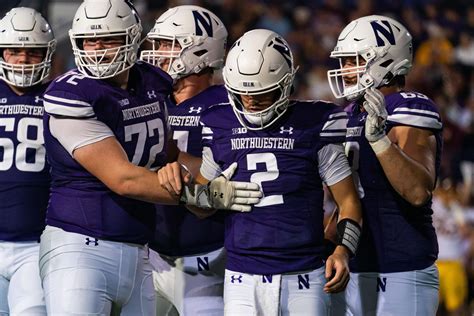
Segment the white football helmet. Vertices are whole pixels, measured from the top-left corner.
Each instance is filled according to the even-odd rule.
[[[215,14],[208,10],[198,6],[190,5],[183,5],[169,9],[158,18],[154,26],[148,34],[146,39],[152,43],[152,49],[142,51],[140,59],[156,66],[161,66],[165,60],[168,61],[168,69],[165,69],[174,80],[193,74],[198,73],[202,70],[208,67],[215,69],[221,69],[224,63],[224,58],[228,33],[223,23]],[[171,50],[159,50],[160,40],[164,40],[171,41]],[[181,49],[175,49],[178,43]]]
[[[344,97],[349,100],[354,100],[363,95],[366,89],[372,86],[377,88],[387,84],[396,76],[407,74],[412,66],[412,37],[404,26],[392,18],[376,15],[372,15],[357,19],[348,24],[339,35],[336,46],[329,56],[340,59],[340,68],[328,71],[328,80],[333,93],[336,98]],[[344,68],[344,60],[348,57],[356,58],[355,66]],[[343,76],[352,76],[357,78],[357,83],[346,84]],[[361,63],[361,57],[365,62]]]
[[[75,61],[79,71],[86,76],[95,79],[103,79],[115,76],[132,67],[137,59],[138,48],[139,48],[142,29],[140,19],[136,11],[130,3],[126,0],[85,0],[79,7],[75,15],[69,35],[72,44]],[[112,37],[123,36],[125,44],[116,48],[103,49],[92,51],[87,51],[83,49],[83,43],[84,39],[89,38]]]
[[[49,74],[51,66],[51,59],[56,46],[56,41],[50,26],[40,13],[30,8],[21,7],[10,10],[0,21],[0,46],[2,53],[0,57],[0,77],[5,81],[14,86],[21,87],[27,87],[35,85],[43,81]],[[5,62],[3,55],[4,48],[42,48],[45,52],[42,62],[35,64],[13,64]]]
[[[241,124],[251,130],[260,130],[269,126],[285,113],[288,107],[294,77],[297,70],[294,66],[292,53],[288,44],[282,37],[273,31],[262,29],[258,29],[247,32],[233,44],[228,54],[223,72],[224,81],[229,95],[229,99],[235,113]],[[277,100],[266,109],[256,112],[247,112],[242,104],[241,95],[258,95],[267,93],[273,91],[278,91]]]

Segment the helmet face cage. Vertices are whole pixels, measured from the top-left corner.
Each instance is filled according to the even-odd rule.
[[[158,36],[148,37],[147,39],[152,45],[152,50],[143,50],[141,53],[140,59],[146,62],[161,68],[167,61],[167,68],[162,70],[167,72],[172,78],[176,80],[188,74],[189,73],[185,73],[186,68],[181,59],[184,51],[189,47],[193,45],[193,39],[191,36],[187,37],[179,36],[170,36],[162,35]],[[160,43],[163,41],[170,41],[169,49],[160,49]]]
[[[113,77],[132,67],[137,59],[137,54],[140,42],[142,27],[138,16],[133,7],[127,2],[123,0],[85,0],[76,13],[72,28],[69,33],[76,65],[79,71],[87,77],[95,79],[105,79]],[[92,50],[85,50],[83,44],[84,40],[92,38],[97,39],[111,37],[124,37],[124,44],[116,47],[104,49]]]
[[[214,14],[210,11],[201,7],[192,5],[185,5],[172,8],[165,12],[157,19],[154,28],[147,34],[147,39],[152,45],[151,50],[143,50],[139,59],[157,66],[162,67],[167,64],[164,70],[172,77],[175,81],[186,76],[199,73],[205,68],[220,69],[224,63],[224,58],[227,39],[227,31],[221,20]],[[160,47],[160,41],[170,41],[171,44],[164,48]]]
[[[0,48],[2,53],[0,57],[0,77],[9,84],[19,87],[29,87],[40,83],[48,77],[51,67],[51,60],[56,47],[56,41],[49,25],[39,12],[35,11],[34,9],[21,7],[22,8],[15,8],[8,12],[0,22]],[[15,64],[9,63],[4,60],[3,51],[6,49],[17,49],[15,48],[36,49],[44,49],[44,56],[42,62],[35,64]]]
[[[346,26],[339,36],[337,44],[331,54],[331,58],[339,58],[340,68],[327,71],[328,79],[332,92],[336,98],[344,97],[349,100],[354,100],[362,96],[368,88],[373,86],[377,88],[388,84],[396,75],[407,75],[412,65],[412,37],[405,27],[395,20],[389,17],[373,15],[356,19]],[[352,57],[357,61],[355,67],[344,67],[344,59],[348,57]],[[344,82],[344,76],[355,76],[357,80],[349,85]],[[365,65],[361,64],[361,58],[366,61]]]
[[[294,68],[292,54],[288,44],[284,39],[274,32],[262,29],[258,29],[247,32],[235,42],[228,54],[223,73],[224,82],[229,95],[229,99],[235,113],[241,125],[251,130],[260,130],[268,127],[276,122],[287,110],[293,82],[297,68]],[[241,95],[263,95],[272,92],[276,93],[274,102],[268,107],[256,112],[247,111],[242,102]]]
[[[79,71],[89,77],[96,79],[104,79],[113,77],[132,67],[137,58],[138,44],[140,40],[140,28],[136,25],[127,28],[124,32],[114,32],[101,35],[91,34],[70,34],[76,64]],[[125,44],[117,47],[105,49],[93,50],[83,50],[83,43],[84,39],[91,38],[111,37],[122,36],[125,38]],[[107,62],[104,60],[107,56],[110,60]]]
[[[328,79],[331,90],[336,98],[342,98],[344,97],[349,100],[354,100],[361,96],[367,88],[369,88],[374,85],[374,81],[370,76],[366,76],[369,65],[373,62],[375,55],[374,51],[368,51],[364,52],[343,52],[339,53],[335,52],[331,52],[331,57],[339,59],[340,68],[331,70],[328,71]],[[344,62],[346,58],[353,58],[356,64],[352,67],[345,67]],[[346,76],[355,78],[356,82],[352,84],[347,84],[344,80],[345,75]]]

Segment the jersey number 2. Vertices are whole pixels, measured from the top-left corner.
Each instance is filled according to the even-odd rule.
[[[279,171],[276,156],[272,153],[258,153],[254,154],[247,154],[247,164],[248,170],[257,170],[257,163],[264,163],[266,167],[267,171],[265,172],[256,172],[251,175],[250,180],[251,182],[258,183],[262,188],[262,182],[266,182],[276,180],[279,176]],[[260,200],[261,201],[253,206],[257,207],[261,207],[278,204],[284,204],[283,195],[270,195],[269,196],[265,196]]]

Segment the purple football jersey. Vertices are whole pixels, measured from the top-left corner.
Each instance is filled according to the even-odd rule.
[[[376,156],[365,137],[365,120],[368,115],[365,111],[361,112],[358,104],[354,103],[348,108],[349,119],[347,127],[346,149],[355,179],[359,184],[359,188],[363,210],[363,231],[357,254],[351,264],[351,272],[396,272],[416,270],[425,268],[433,264],[437,257],[438,250],[436,234],[432,224],[432,216],[431,201],[423,207],[415,207],[402,198],[393,188],[386,177]],[[442,145],[442,125],[436,105],[423,94],[412,92],[401,92],[386,96],[386,105],[388,116],[386,132],[397,126],[409,126],[429,130],[434,134],[437,143],[436,162],[436,170],[439,169]]]
[[[184,256],[208,252],[222,247],[224,238],[223,212],[217,212],[214,216],[204,219],[199,219],[183,206],[176,206],[156,205],[157,215],[154,241],[150,242],[150,247],[159,253],[171,256]],[[168,121],[173,133],[173,137],[177,142],[179,149],[195,156],[202,156],[201,140],[202,136],[202,127],[200,123],[201,113],[210,106],[228,101],[227,93],[224,87],[220,85],[210,87],[197,95],[177,105],[171,98],[167,101],[168,111]]]
[[[31,88],[24,94],[20,96],[13,92],[4,81],[0,79],[0,209],[1,213],[0,220],[0,240],[7,241],[26,241],[39,240],[39,237],[45,226],[45,216],[49,193],[50,178],[44,143],[42,118],[44,111],[42,95],[48,85],[39,85]]]
[[[77,119],[95,117],[109,127],[133,164],[151,169],[159,167],[166,162],[167,119],[165,105],[165,100],[171,90],[171,78],[156,67],[143,63],[137,63],[130,71],[127,90],[112,85],[104,80],[96,80],[85,77],[76,70],[71,71],[55,80],[49,87],[45,94],[45,141],[52,170],[52,182],[50,202],[48,206],[47,224],[61,228],[67,231],[80,233],[97,238],[126,242],[143,244],[149,241],[153,234],[155,215],[154,205],[117,195],[75,161],[49,131],[49,116],[77,118]]]
[[[318,151],[324,146],[330,143],[343,143],[346,131],[347,116],[343,109],[331,103],[292,101],[286,113],[273,125],[263,130],[257,131],[249,130],[241,126],[229,104],[211,107],[201,116],[201,121],[205,126],[203,130],[203,145],[211,148],[214,159],[224,171],[233,162],[238,162],[238,168],[232,180],[259,183],[265,196],[247,213],[229,212],[225,222],[225,246],[228,255],[227,268],[233,271],[255,274],[275,274],[314,269],[323,265],[324,254],[323,237],[323,186],[318,167]]]

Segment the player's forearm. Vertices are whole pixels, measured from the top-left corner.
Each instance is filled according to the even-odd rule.
[[[430,199],[432,191],[434,187],[434,176],[430,174],[427,168],[407,155],[396,145],[392,143],[388,149],[376,155],[382,167],[387,178],[392,186],[406,201],[415,206],[420,206],[425,204]]]
[[[177,205],[180,197],[172,194],[160,186],[158,180],[156,173],[142,167],[133,166],[128,174],[123,176],[116,184],[109,188],[116,193],[127,197],[153,203]]]
[[[355,221],[360,225],[362,225],[362,213],[360,201],[354,186],[352,175],[347,177],[334,185],[329,186],[329,190],[330,190],[333,196],[334,200],[337,205],[339,212],[338,217],[338,221],[345,218],[349,218]]]
[[[201,165],[202,159],[199,157],[192,156],[191,154],[184,152],[180,152],[177,160],[180,164],[185,165],[194,177],[196,177],[199,172],[200,167]]]
[[[360,201],[358,197],[356,196],[352,196],[354,197],[348,197],[341,202],[338,203],[339,213],[339,220],[346,218],[349,218],[355,221],[360,225],[362,225],[362,213]]]

